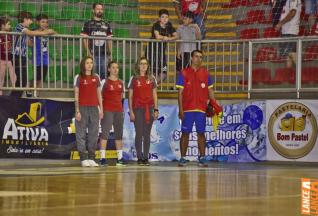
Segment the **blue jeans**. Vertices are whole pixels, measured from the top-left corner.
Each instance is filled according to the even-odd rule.
[[[285,57],[289,55],[289,53],[294,52],[296,52],[296,42],[283,42],[285,43],[280,43],[279,48],[280,46],[280,56]],[[286,38],[287,37],[297,37],[297,35],[287,34],[282,34],[282,37]]]
[[[318,1],[316,0],[305,0],[305,13],[311,15],[313,15],[317,13],[317,11]]]
[[[99,74],[100,78],[100,80],[102,80],[106,78],[107,70],[107,68],[108,60],[106,55],[96,55],[95,53],[94,58],[94,72],[98,74]]]
[[[203,16],[202,14],[198,14],[194,16],[194,23],[195,23],[200,27],[201,35],[201,39],[205,39],[206,31],[205,25],[204,23]]]

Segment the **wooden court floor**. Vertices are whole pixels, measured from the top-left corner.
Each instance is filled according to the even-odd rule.
[[[82,168],[76,165],[52,165],[0,166],[0,216],[18,216],[22,215],[33,216],[43,215],[48,216],[75,216],[82,215],[115,216],[119,215],[140,216],[160,215],[165,216],[216,216],[220,215],[247,216],[263,216],[300,215],[301,193],[301,177],[318,178],[318,167],[306,164],[233,164],[211,163],[208,168],[198,168],[195,163],[181,169],[172,163],[158,163],[148,167],[138,167],[135,163],[124,167],[109,166],[105,168]]]

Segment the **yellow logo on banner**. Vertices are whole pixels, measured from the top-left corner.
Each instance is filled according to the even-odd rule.
[[[45,127],[38,126],[45,121],[45,117],[41,116],[41,112],[42,106],[40,102],[30,103],[30,107],[28,112],[24,112],[21,114],[17,114],[17,118],[8,118],[6,124],[4,125],[2,137],[1,144],[13,145],[19,145],[26,144],[24,145],[43,146],[47,146],[48,144],[49,134]]]
[[[30,108],[29,113],[24,112],[23,114],[17,115],[19,116],[15,119],[15,123],[21,126],[26,127],[33,127],[38,125],[44,122],[45,118],[44,117],[38,118],[38,114],[42,113],[41,112],[41,104],[38,102],[30,104]],[[30,123],[25,123],[25,122],[29,122]]]
[[[268,135],[270,143],[277,153],[286,158],[291,159],[295,159],[303,157],[309,153],[313,148],[316,142],[317,138],[317,122],[315,116],[309,108],[303,104],[298,102],[288,102],[281,105],[274,110],[269,119],[268,126]]]
[[[306,116],[304,115],[298,118],[296,118],[289,113],[282,119],[281,120],[281,130],[284,131],[303,131],[305,129],[306,121]]]

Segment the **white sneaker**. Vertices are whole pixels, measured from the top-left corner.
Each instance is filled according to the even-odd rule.
[[[93,160],[88,160],[89,165],[92,167],[98,167],[99,165]]]
[[[81,161],[81,166],[84,167],[90,167],[91,166],[89,162],[89,160],[85,160]]]

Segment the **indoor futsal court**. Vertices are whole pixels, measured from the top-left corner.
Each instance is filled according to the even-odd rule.
[[[0,216],[308,216],[318,216],[318,0],[0,0]]]
[[[31,162],[14,162],[2,161],[7,166],[1,166],[0,175],[0,200],[1,206],[0,215],[33,215],[130,215],[134,216],[141,215],[233,215],[241,216],[246,215],[256,215],[260,216],[271,215],[301,215],[301,180],[304,176],[317,179],[317,166],[308,164],[251,164],[247,163],[239,164],[211,163],[208,168],[198,168],[195,163],[183,168],[177,167],[175,163],[169,162],[157,163],[150,167],[139,167],[134,164],[123,167],[108,166],[107,168],[82,168],[68,163],[64,164],[53,162]]]

